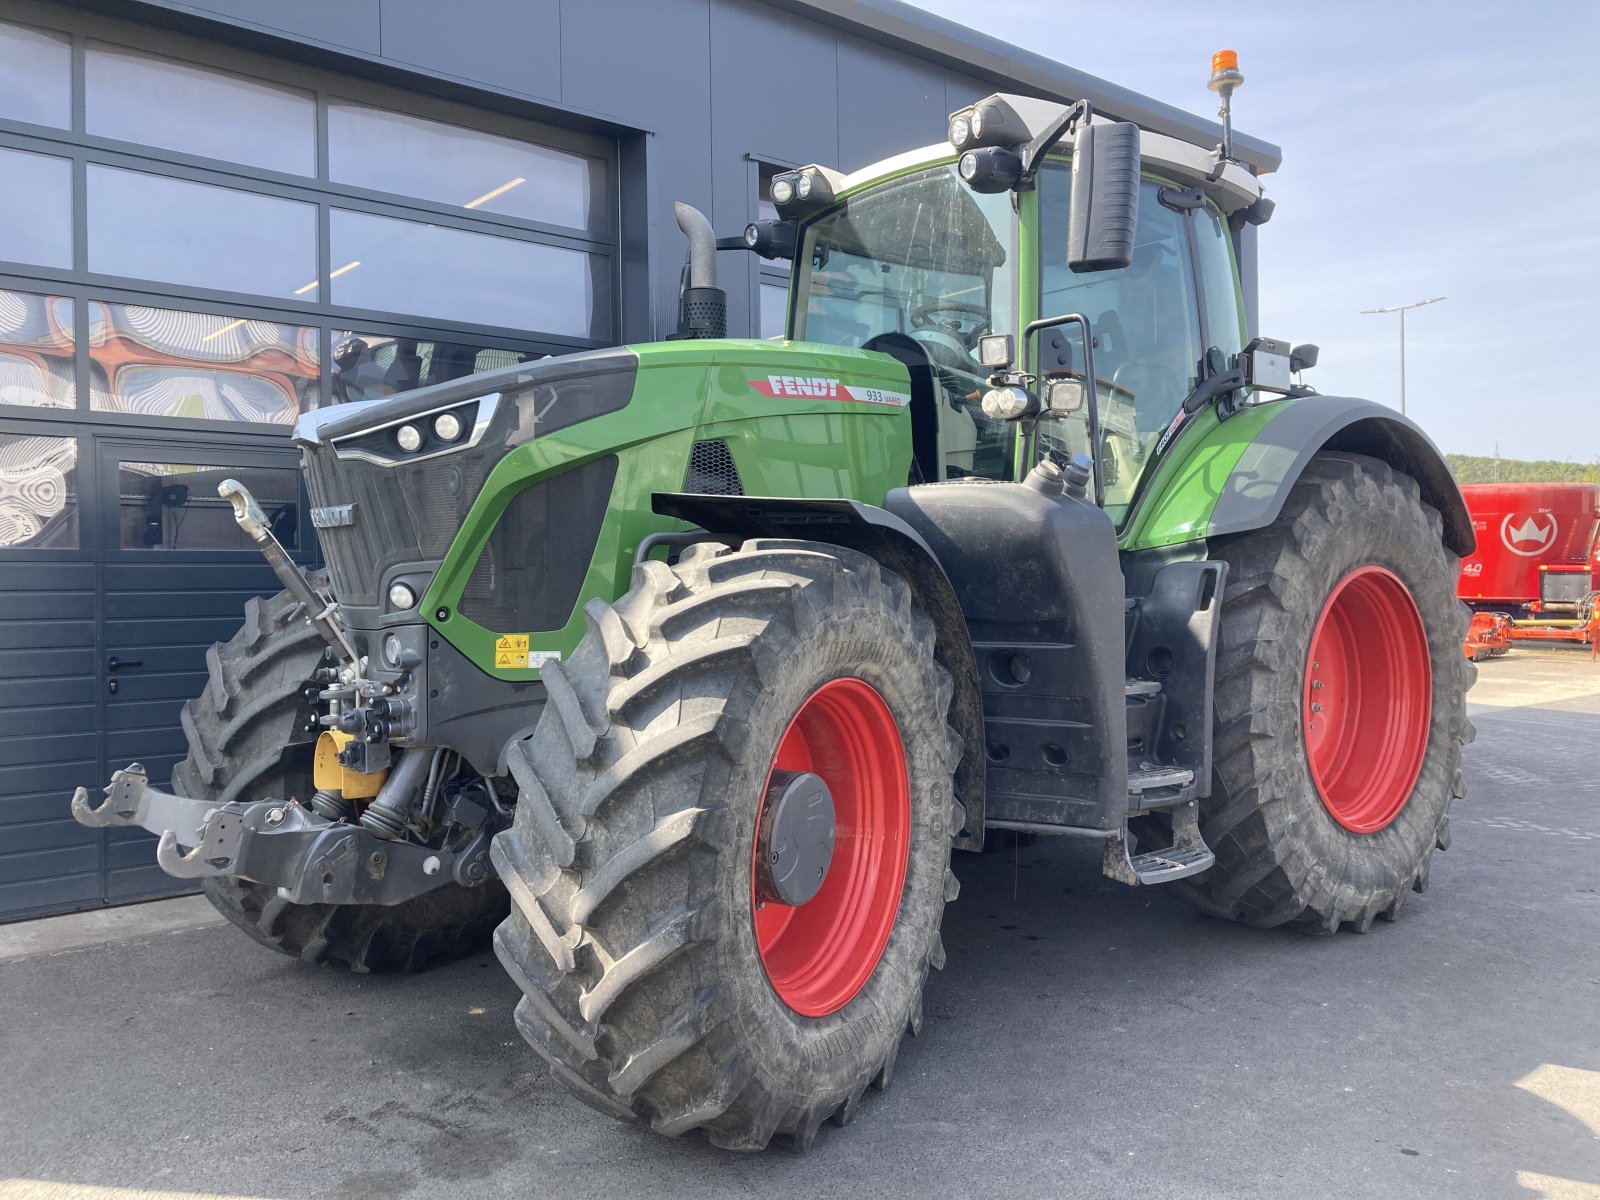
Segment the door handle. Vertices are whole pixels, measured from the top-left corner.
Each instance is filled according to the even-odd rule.
[[[108,658],[106,664],[107,670],[114,673],[120,669],[129,668],[133,668],[143,666],[142,661],[136,660],[122,660],[113,655]]]

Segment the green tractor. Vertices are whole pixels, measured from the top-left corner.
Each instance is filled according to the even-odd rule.
[[[1316,350],[1244,335],[1236,236],[1271,212],[1254,176],[1229,157],[1063,105],[997,94],[951,117],[948,142],[843,176],[813,165],[771,182],[779,219],[747,229],[742,244],[794,264],[786,340],[727,340],[710,225],[679,205],[690,248],[678,338],[507,367],[380,400],[309,412],[296,428],[327,573],[303,577],[278,547],[245,488],[221,485],[287,589],[250,605],[240,634],[210,652],[210,684],[183,712],[190,752],[162,793],[136,764],[116,773],[100,806],[75,796],[79,820],[160,831],[158,857],[257,941],[308,961],[412,969],[488,939],[522,992],[515,1023],[563,1086],[603,1112],[736,1149],[809,1144],[823,1121],[848,1122],[870,1086],[888,1086],[902,1034],[919,1030],[926,973],[944,964],[940,918],[959,890],[951,850],[980,851],[999,830],[1097,840],[1108,877],[1167,889],[1204,912],[1254,925],[1364,931],[1426,885],[1470,736],[1456,563],[1474,547],[1470,521],[1446,464],[1420,429],[1384,406],[1316,394],[1292,381]]]

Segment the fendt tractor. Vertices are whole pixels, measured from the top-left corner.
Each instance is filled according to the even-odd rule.
[[[920,1030],[928,969],[942,967],[941,914],[959,890],[951,853],[1031,833],[1099,842],[1106,876],[1132,886],[1162,886],[1203,912],[1253,925],[1364,931],[1424,887],[1463,776],[1466,614],[1454,587],[1473,529],[1449,470],[1425,434],[1386,406],[1318,394],[1295,381],[1317,350],[1246,334],[1236,243],[1272,209],[1230,142],[1206,148],[1095,116],[1089,107],[997,94],[950,116],[947,142],[846,174],[811,165],[771,181],[778,217],[719,243],[702,214],[677,206],[689,249],[676,338],[531,362],[304,415],[295,430],[327,572],[302,575],[237,482],[219,487],[287,589],[248,605],[243,629],[209,653],[209,685],[182,712],[189,752],[162,793],[137,762],[116,773],[97,807],[80,789],[73,810],[83,823],[137,825],[160,834],[156,853],[255,941],[313,963],[414,968],[488,940],[523,993],[514,1021],[560,1083],[600,1111],[736,1149],[809,1144],[823,1121],[849,1122],[868,1088],[889,1085],[903,1033]],[[714,260],[734,244],[793,264],[786,340],[729,340]],[[1225,54],[1213,66],[1223,98],[1241,78]]]

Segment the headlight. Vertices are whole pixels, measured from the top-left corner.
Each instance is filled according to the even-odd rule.
[[[399,427],[396,431],[396,441],[402,450],[409,452],[414,452],[420,449],[423,440],[421,431],[414,426],[407,424]]]
[[[799,199],[803,201],[809,199],[811,195],[813,186],[812,177],[808,174],[802,174],[796,182],[796,194]]]
[[[404,583],[394,583],[388,591],[388,600],[391,608],[398,610],[406,610],[412,608],[416,603],[416,596],[412,589]]]
[[[783,176],[775,177],[770,186],[770,197],[774,205],[780,207],[789,203],[795,198],[795,187],[793,177]]]
[[[452,442],[461,436],[463,428],[460,418],[455,413],[445,413],[440,415],[435,419],[433,428],[436,436],[446,442]]]
[[[967,151],[959,160],[958,171],[961,177],[976,193],[997,193],[1007,191],[1015,187],[1021,176],[1021,158],[1014,152],[1001,146]]]
[[[972,110],[970,118],[970,128],[972,139],[981,139],[983,132],[983,125],[984,109],[981,105]]]
[[[948,129],[948,140],[952,146],[958,150],[963,149],[971,140],[973,136],[973,129],[967,113],[955,113],[950,119]]]
[[[982,399],[982,408],[985,415],[994,420],[1014,421],[1037,414],[1037,404],[1032,394],[1020,386],[1010,385],[988,389]]]
[[[385,638],[383,645],[383,651],[385,662],[392,667],[399,667],[404,648],[398,636],[391,634]]]

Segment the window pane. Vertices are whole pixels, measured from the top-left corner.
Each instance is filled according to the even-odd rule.
[[[418,387],[445,382],[465,376],[542,357],[536,353],[351,331],[334,332],[333,396],[336,402],[353,402],[378,398]]]
[[[136,305],[90,302],[91,407],[97,410],[152,416],[289,424],[302,412],[317,405],[320,382],[319,332],[315,329],[249,318],[175,311]]]
[[[1235,276],[1230,235],[1222,216],[1207,204],[1194,211],[1194,228],[1201,271],[1202,294],[1210,344],[1229,356],[1239,353],[1244,343],[1244,318]]]
[[[99,273],[153,279],[208,288],[256,293],[277,297],[314,299],[317,285],[315,208],[311,204],[92,164],[88,169],[89,270]]]
[[[332,181],[503,215],[588,230],[608,229],[606,164],[601,160],[465,128],[336,100],[329,107],[329,168]]]
[[[578,251],[356,212],[333,210],[331,228],[333,261],[342,265],[334,271],[332,301],[338,305],[398,312],[563,336],[603,339],[610,336],[608,259]]]
[[[78,544],[76,473],[77,443],[74,438],[0,434],[0,548],[75,548]]]
[[[71,163],[66,159],[0,148],[0,243],[0,259],[69,269],[72,265],[72,230]]]
[[[759,288],[760,307],[758,336],[762,338],[781,338],[785,334],[788,290],[787,285],[780,285],[763,281]]]
[[[74,307],[72,299],[0,289],[0,404],[69,409],[75,406],[74,357]]]
[[[67,35],[0,23],[0,117],[20,121],[65,128],[71,125],[70,92],[70,41]]]
[[[298,549],[299,509],[299,473],[290,468],[195,466],[164,463],[119,462],[119,507],[120,545],[122,549],[254,551],[254,544],[234,520],[230,503],[218,496],[217,485],[225,479],[236,479],[249,489],[263,510],[274,534],[288,550]]]
[[[310,94],[104,44],[90,43],[85,57],[86,125],[89,133],[295,174],[312,175],[315,171],[315,106]]]

